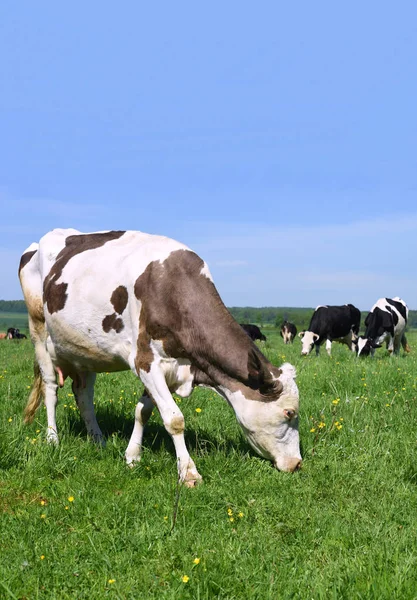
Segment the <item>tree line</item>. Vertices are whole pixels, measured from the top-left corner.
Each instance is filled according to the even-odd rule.
[[[294,323],[300,331],[308,327],[314,308],[278,307],[229,307],[228,309],[234,318],[240,323],[254,323],[260,326],[271,326],[280,327],[283,321],[287,320]],[[0,318],[2,312],[13,313],[28,314],[24,300],[0,300]],[[417,310],[409,310],[409,315],[408,328],[417,328]],[[364,321],[369,311],[362,311],[361,329],[364,330]]]

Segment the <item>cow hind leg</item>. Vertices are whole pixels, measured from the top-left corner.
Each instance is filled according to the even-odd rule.
[[[29,317],[29,323],[35,348],[36,361],[35,366],[35,376],[28,402],[25,411],[25,422],[31,422],[37,409],[41,402],[42,395],[43,395],[47,414],[47,432],[46,437],[49,442],[57,444],[59,440],[57,431],[56,418],[57,392],[56,374],[49,354],[43,340],[46,336],[46,331],[43,324],[34,324]]]
[[[86,373],[78,374],[73,378],[72,390],[82,418],[83,419],[87,430],[87,434],[93,438],[95,442],[105,446],[105,441],[102,433],[97,421],[94,408],[94,386],[96,378],[96,373],[90,372]]]
[[[193,487],[199,483],[202,479],[196,468],[194,461],[191,458],[186,447],[184,436],[184,418],[182,413],[174,401],[167,385],[163,371],[157,363],[153,363],[149,372],[140,370],[140,377],[145,387],[157,406],[163,420],[165,428],[171,436],[174,444],[177,458],[177,463],[179,480],[188,487]]]
[[[154,406],[153,402],[146,390],[138,402],[135,411],[135,422],[133,431],[125,455],[126,461],[129,466],[132,466],[141,460],[141,451],[144,428],[146,424],[151,416]]]
[[[405,335],[403,335],[401,339],[401,344],[403,348],[404,351],[408,353],[411,352],[411,349],[408,343],[407,339]]]

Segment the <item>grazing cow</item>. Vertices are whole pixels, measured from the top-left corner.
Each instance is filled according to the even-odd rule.
[[[366,329],[364,336],[360,336],[357,342],[357,346],[358,356],[363,356],[374,355],[376,348],[380,348],[385,339],[387,349],[390,353],[399,354],[401,344],[405,352],[411,351],[405,335],[405,330],[408,318],[408,308],[404,301],[398,297],[392,299],[388,298],[381,298],[376,302],[367,316],[365,322]]]
[[[258,340],[262,341],[266,341],[267,338],[262,333],[258,326],[253,324],[240,324],[243,329],[247,334],[253,341]]]
[[[182,244],[168,238],[135,231],[107,231],[85,234],[72,229],[57,229],[48,233],[24,252],[20,262],[19,275],[29,314],[29,325],[36,356],[35,378],[25,411],[26,421],[31,421],[44,395],[48,422],[47,438],[54,443],[58,441],[56,418],[57,389],[69,375],[72,380],[72,389],[89,434],[102,442],[102,434],[96,420],[93,404],[95,373],[130,369],[142,380],[145,390],[136,407],[134,429],[126,451],[127,464],[132,464],[140,460],[143,429],[156,405],[175,446],[180,481],[190,487],[202,480],[187,450],[184,439],[184,418],[171,393],[188,398],[194,386],[202,385],[213,389],[226,399],[233,409],[248,441],[258,454],[272,461],[278,470],[295,471],[301,464],[298,427],[298,390],[295,380],[295,368],[285,362],[279,369],[270,363],[233,318],[220,299],[206,264],[199,256]]]
[[[350,350],[355,351],[355,344],[359,332],[361,315],[360,310],[351,304],[347,304],[342,306],[318,306],[313,313],[308,330],[298,333],[302,340],[302,346],[301,355],[308,355],[315,345],[316,355],[319,355],[320,347],[326,340],[326,349],[330,357],[331,354],[331,347],[332,341],[336,341],[346,344]]]
[[[9,328],[6,335],[7,337],[7,339],[27,339],[27,337],[25,334],[21,334],[19,329],[15,328]]]
[[[284,321],[281,326],[280,333],[280,334],[283,339],[285,344],[293,343],[294,339],[297,334],[297,330],[296,325],[287,321]]]

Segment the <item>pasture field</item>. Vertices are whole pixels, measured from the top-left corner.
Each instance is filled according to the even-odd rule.
[[[28,317],[27,313],[7,312],[0,311],[0,332],[6,332],[9,327],[19,328],[22,333],[28,334]]]
[[[202,599],[390,599],[417,599],[417,332],[407,333],[413,353],[390,358],[384,349],[379,350],[375,359],[356,359],[345,347],[334,343],[331,359],[323,350],[321,356],[300,357],[300,341],[285,347],[277,332],[267,331],[268,339],[262,350],[276,366],[287,360],[297,367],[300,393],[300,431],[304,463],[301,471],[293,474],[280,473],[250,450],[228,405],[212,391],[199,389],[180,403],[186,422],[186,441],[204,481],[197,489],[177,488],[174,447],[155,413],[145,433],[142,463],[131,470],[124,465],[124,453],[133,425],[134,405],[143,387],[130,372],[98,375],[96,387],[96,408],[99,422],[108,440],[106,448],[98,448],[86,437],[68,380],[59,395],[58,422],[61,444],[54,448],[45,443],[46,415],[42,406],[33,424],[23,425],[22,416],[32,378],[33,350],[29,340],[0,342],[0,598],[15,599]]]

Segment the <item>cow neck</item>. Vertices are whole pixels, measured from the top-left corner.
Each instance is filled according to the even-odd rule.
[[[162,262],[153,260],[135,282],[135,296],[141,302],[140,327],[138,342],[138,369],[149,370],[153,356],[149,340],[161,340],[166,356],[189,359],[196,375],[196,385],[225,386],[233,392],[242,389],[259,399],[268,401],[280,383],[276,384],[271,373],[272,366],[232,316],[223,303],[211,279],[207,276],[205,263],[192,251],[182,249],[173,252]]]

